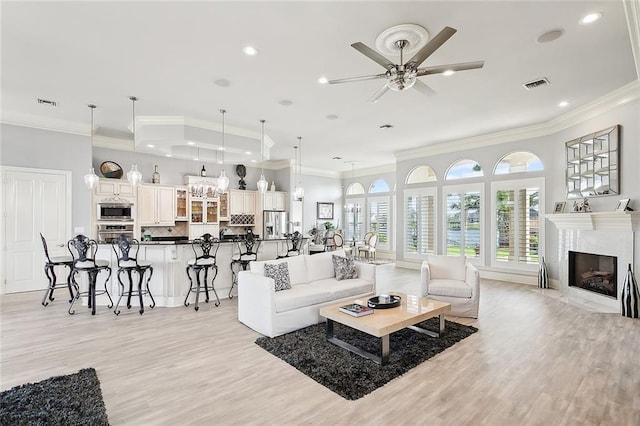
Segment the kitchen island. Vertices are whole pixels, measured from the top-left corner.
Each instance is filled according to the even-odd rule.
[[[185,240],[177,241],[141,241],[138,259],[150,262],[153,268],[153,273],[149,284],[149,288],[157,306],[172,307],[182,306],[190,284],[186,274],[187,261],[195,257],[192,242]],[[221,240],[216,259],[218,273],[213,285],[220,299],[228,298],[232,285],[231,261],[233,256],[237,255],[240,247],[237,241],[231,240]],[[110,262],[112,274],[107,283],[107,288],[115,302],[120,293],[120,288],[117,277],[117,258],[111,244],[99,244],[96,258]],[[283,238],[261,240],[258,252],[258,260],[270,260],[287,251],[287,240]],[[97,297],[97,305],[108,305],[108,300],[105,294]],[[100,289],[104,282],[104,277],[100,276],[97,281]],[[152,303],[149,297],[145,296],[145,305],[148,306]],[[233,298],[238,293],[235,287],[232,292]],[[126,275],[123,275],[123,281],[127,287]],[[132,300],[134,308],[138,303]],[[81,287],[87,283],[80,283]],[[212,293],[210,298],[215,299]],[[206,306],[201,303],[201,307]]]

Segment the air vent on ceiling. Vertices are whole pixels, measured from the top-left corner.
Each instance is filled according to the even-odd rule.
[[[384,124],[378,127],[381,129],[386,129],[393,128],[393,125],[389,124]]]
[[[43,104],[55,107],[58,104],[54,101],[47,100],[39,98],[37,100],[39,104]]]
[[[549,80],[545,77],[542,78],[522,84],[525,88],[525,89],[529,90],[542,86],[548,85],[550,84]]]

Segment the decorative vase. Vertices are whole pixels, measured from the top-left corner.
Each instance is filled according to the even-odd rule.
[[[631,318],[639,318],[639,304],[640,294],[636,280],[631,268],[631,264],[629,264],[627,274],[623,285],[621,299],[621,315]]]
[[[548,287],[548,276],[546,264],[543,256],[542,258],[539,269],[538,276],[538,287],[543,289],[547,289]]]
[[[276,190],[275,183],[273,180],[271,183],[270,191],[275,192]]]

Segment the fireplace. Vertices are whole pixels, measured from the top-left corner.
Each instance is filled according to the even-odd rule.
[[[585,253],[574,251],[569,251],[568,285],[616,299],[618,294],[617,285],[617,257],[590,253]]]

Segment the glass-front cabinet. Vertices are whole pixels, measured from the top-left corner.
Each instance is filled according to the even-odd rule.
[[[223,192],[219,194],[219,213],[218,220],[221,221],[229,221],[229,193],[227,192]]]
[[[187,195],[187,187],[176,187],[176,208],[175,221],[188,221]]]

